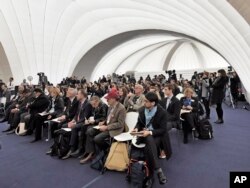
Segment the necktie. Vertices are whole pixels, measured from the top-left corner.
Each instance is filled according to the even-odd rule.
[[[83,103],[79,103],[81,104],[78,106],[80,106],[78,110],[79,110],[78,117],[77,116],[77,121],[81,120],[80,119],[80,117],[82,106]]]
[[[167,110],[170,102],[170,98],[167,97],[166,108]]]

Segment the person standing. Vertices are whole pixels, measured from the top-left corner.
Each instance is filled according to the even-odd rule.
[[[208,72],[204,72],[202,77],[201,84],[201,96],[206,112],[206,119],[210,119],[210,114],[209,99],[208,100],[209,96],[209,85],[210,87],[209,83],[208,74],[209,74]]]
[[[225,96],[225,87],[228,81],[228,78],[224,69],[220,69],[219,71],[218,69],[218,75],[214,82],[213,81],[212,88],[213,88],[211,98],[211,105],[216,104],[216,110],[218,118],[218,120],[213,123],[220,124],[224,123],[223,115],[222,102]]]

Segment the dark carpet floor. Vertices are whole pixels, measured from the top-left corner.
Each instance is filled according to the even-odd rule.
[[[243,109],[234,109],[224,106],[224,116],[225,122],[222,126],[213,124],[214,134],[214,139],[210,140],[190,140],[189,144],[185,145],[182,142],[182,137],[175,131],[170,132],[173,150],[173,156],[169,161],[163,160],[162,164],[168,178],[168,183],[162,186],[156,180],[153,187],[186,188],[225,188],[229,187],[229,171],[250,171],[250,112]],[[125,180],[125,173],[113,172],[108,171],[104,175],[100,175],[97,171],[93,170],[87,165],[80,165],[78,159],[59,160],[55,157],[46,156],[45,154],[52,142],[43,141],[36,143],[28,143],[34,138],[30,136],[26,137],[21,137],[14,135],[6,135],[0,132],[0,141],[2,148],[0,151],[0,188],[53,188],[51,187],[64,188],[102,187],[117,188],[129,187],[129,185]],[[211,123],[215,120],[215,109],[212,107]],[[7,129],[7,124],[3,123],[0,126],[0,131]]]

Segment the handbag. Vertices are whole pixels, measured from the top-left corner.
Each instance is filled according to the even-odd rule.
[[[17,135],[21,135],[27,132],[27,130],[25,128],[25,124],[23,121],[21,124],[20,122],[15,130],[15,134]]]

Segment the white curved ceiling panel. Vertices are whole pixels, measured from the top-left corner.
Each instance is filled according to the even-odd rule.
[[[158,49],[158,48],[166,45],[166,43],[168,44],[170,41],[166,41],[166,42],[160,43],[159,43],[152,45],[148,46],[145,48],[140,49],[126,58],[121,64],[118,68],[116,72],[116,73],[121,74],[125,73],[128,71],[139,71],[137,67],[142,61],[146,56],[156,49]],[[168,49],[165,50],[164,55],[168,52]],[[164,57],[161,56],[159,57],[164,59]],[[174,44],[176,42],[172,41],[171,41]],[[170,48],[172,47],[166,46]],[[160,67],[159,71],[161,69]]]
[[[227,59],[239,74],[250,96],[250,86],[247,82],[250,78],[250,65],[247,63],[250,59],[250,29],[248,24],[244,20],[231,6],[226,0],[153,0],[125,0],[121,1],[113,0],[36,0],[0,0],[0,28],[1,30],[0,39],[11,67],[11,70],[16,80],[20,82],[22,78],[32,75],[35,79],[37,72],[45,72],[50,80],[54,83],[59,82],[63,77],[71,75],[79,61],[86,53],[106,39],[125,32],[148,29],[167,30],[184,34],[204,42],[209,45]],[[212,66],[210,62],[217,58],[219,62],[225,65],[222,58],[214,52],[201,44],[196,44],[193,40],[191,45],[184,43],[179,46],[171,56],[171,61],[168,62],[170,67],[180,67],[182,61],[189,61],[187,68],[201,66],[207,67]],[[118,62],[112,61],[111,70],[121,71],[136,66],[133,64],[128,63],[132,53],[139,63],[138,68],[147,67],[148,70],[161,68],[165,58],[169,59],[168,51],[172,53],[175,47],[167,46],[160,48],[148,55],[142,52],[134,53],[140,48],[129,48],[125,47],[121,49],[124,53],[123,59],[117,59],[118,52],[113,53],[114,57]],[[97,77],[103,72],[99,70],[103,66],[97,66],[94,71],[92,77]],[[159,63],[153,67],[149,63],[157,53]],[[139,47],[146,51],[147,42]],[[195,60],[191,60],[191,56],[198,58]],[[89,62],[97,64],[100,62]],[[137,54],[145,54],[141,56]],[[144,56],[144,60],[140,61]]]
[[[170,70],[174,70],[172,69],[179,70],[193,70],[197,68],[200,68],[200,64],[199,59],[198,59],[194,50],[190,44],[189,42],[182,44],[176,51],[172,57],[168,68]]]
[[[107,74],[112,74],[122,61],[126,59],[131,54],[137,51],[145,46],[150,46],[148,45],[156,44],[162,41],[167,41],[174,37],[172,37],[161,35],[161,36],[141,37],[137,39],[133,40],[130,41],[119,46],[102,58],[104,59],[101,60],[93,71],[93,76],[90,80],[96,80],[101,76]]]
[[[158,48],[154,49],[154,50],[147,54],[142,58],[140,63],[136,66],[135,71],[140,72],[156,72],[160,70],[162,70],[164,64],[167,56],[174,45],[175,43],[175,41],[171,42],[173,43],[167,43],[163,45]]]

